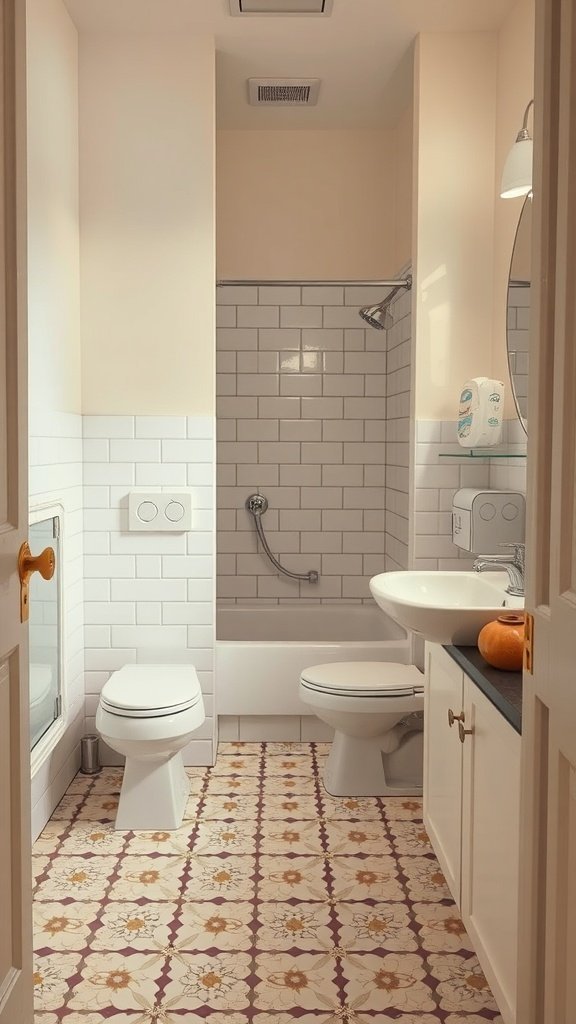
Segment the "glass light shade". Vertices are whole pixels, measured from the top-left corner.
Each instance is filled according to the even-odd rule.
[[[515,142],[508,154],[502,175],[500,197],[505,199],[518,197],[527,195],[532,189],[533,140],[528,137]]]

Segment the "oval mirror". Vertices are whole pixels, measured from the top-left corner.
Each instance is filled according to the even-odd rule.
[[[509,371],[513,395],[519,420],[527,434],[527,410],[529,359],[531,266],[532,196],[528,195],[523,205],[516,233],[511,262],[508,286],[507,309],[507,350]]]

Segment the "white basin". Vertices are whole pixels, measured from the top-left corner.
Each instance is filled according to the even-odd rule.
[[[370,590],[379,607],[400,625],[426,639],[443,644],[475,645],[480,631],[485,624],[494,619],[506,609],[523,609],[524,598],[507,595],[508,575],[504,571],[481,574],[474,572],[412,571],[399,571],[379,574],[370,580]]]

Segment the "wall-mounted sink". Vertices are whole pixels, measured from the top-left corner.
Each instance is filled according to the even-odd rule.
[[[507,595],[508,577],[506,571],[480,575],[476,572],[400,571],[379,574],[370,580],[370,590],[379,607],[401,626],[429,640],[442,644],[475,645],[480,631],[485,624],[494,619],[505,609],[523,609],[525,599]]]

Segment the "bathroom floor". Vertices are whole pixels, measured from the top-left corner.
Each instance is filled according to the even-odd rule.
[[[291,1024],[367,1024],[389,1020],[407,1024],[478,1024],[502,1021],[423,829],[421,802],[413,798],[366,799],[332,798],[324,792],[320,773],[329,748],[323,744],[285,743],[221,743],[215,768],[190,770],[192,790],[183,826],[177,832],[117,833],[112,828],[122,771],[108,767],[94,780],[78,775],[35,845],[36,1024],[102,1024],[174,1024],[196,1018],[215,1024]]]

